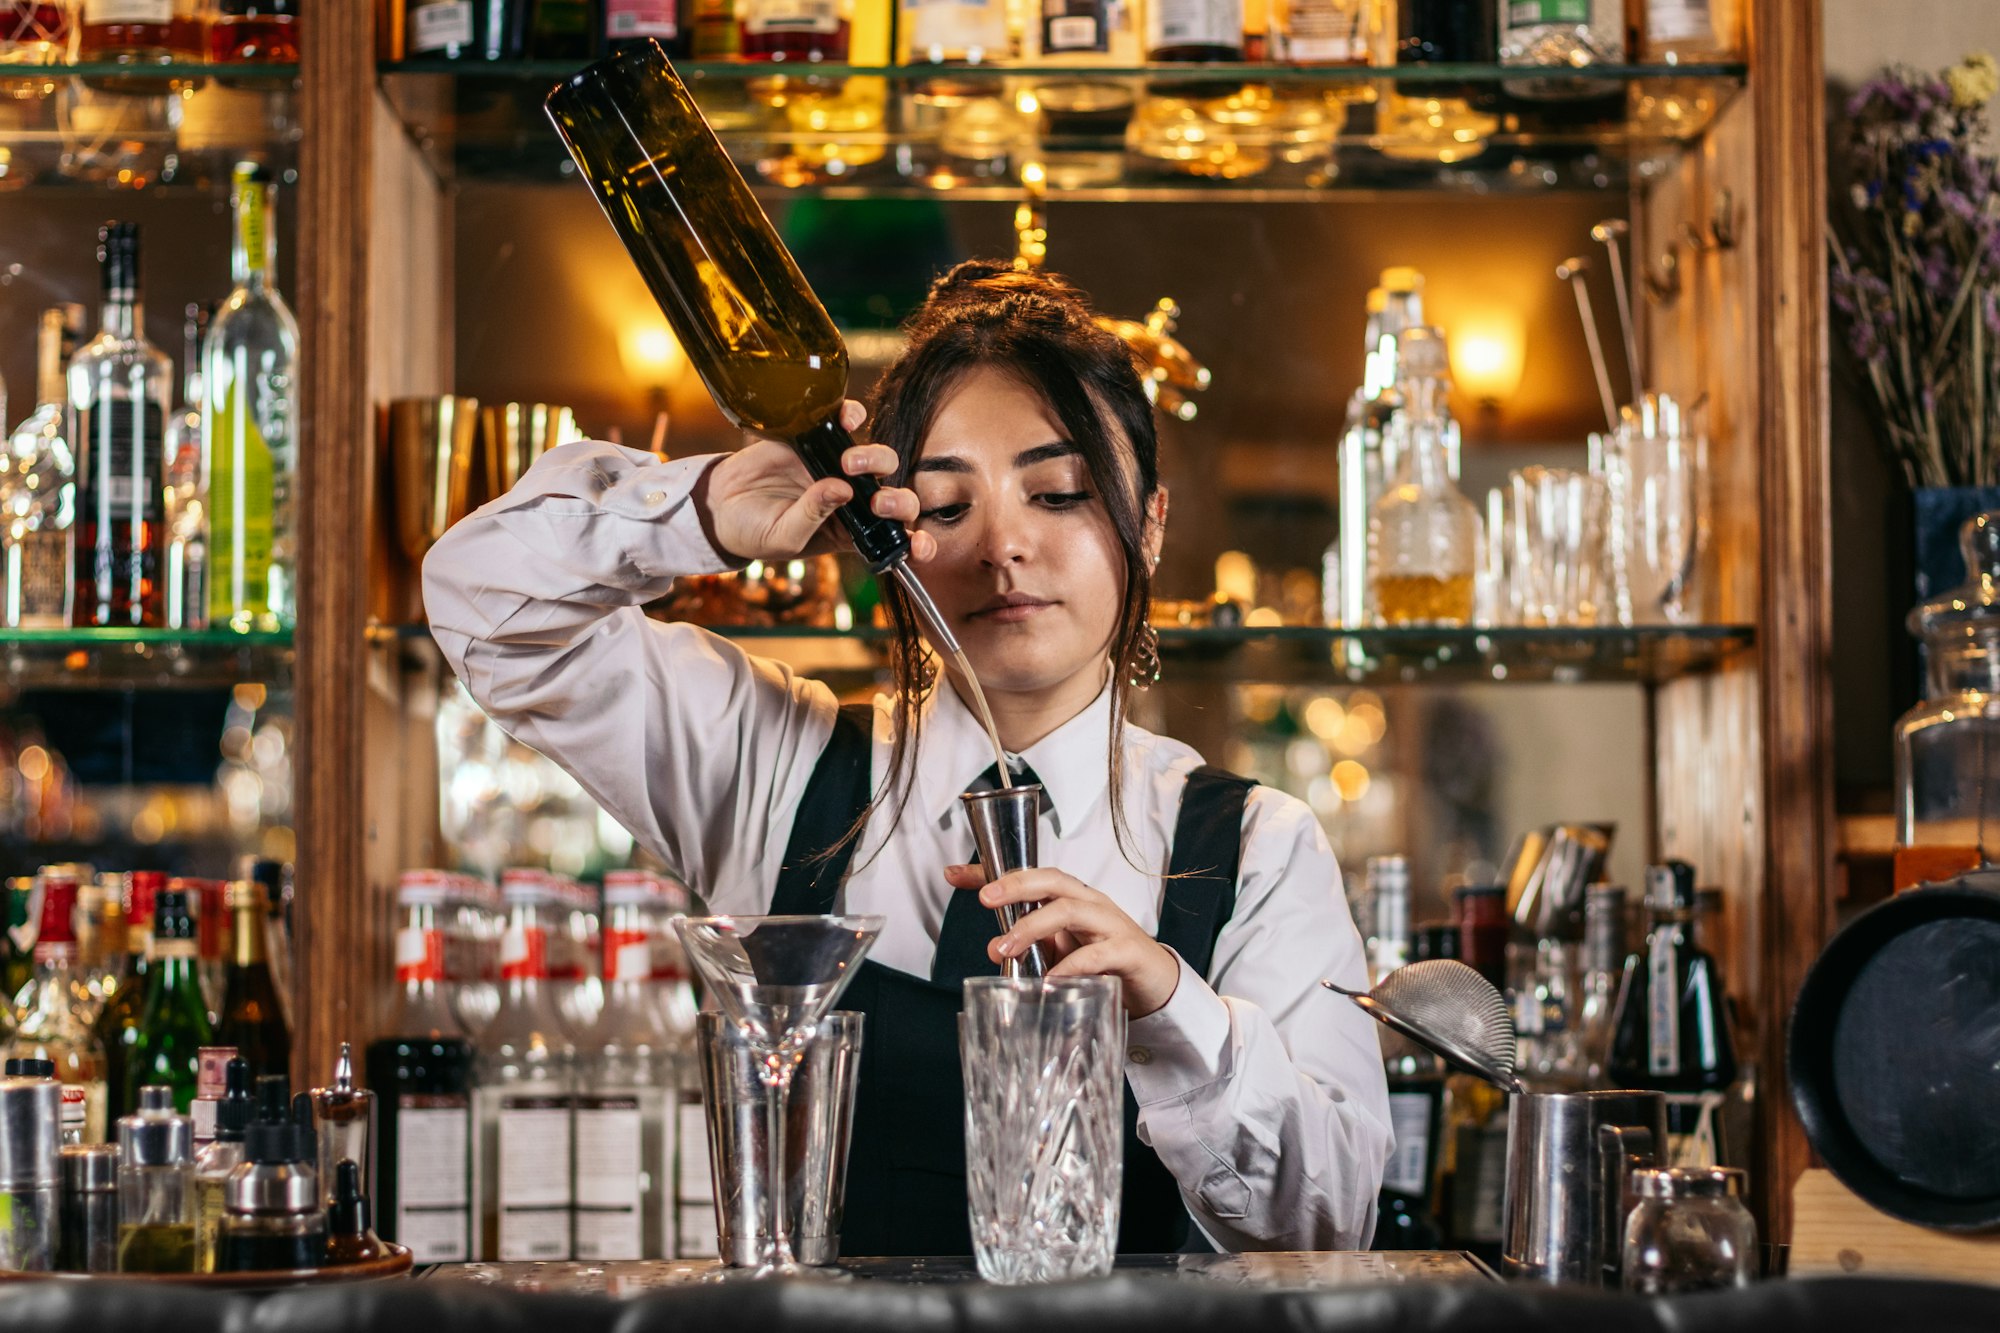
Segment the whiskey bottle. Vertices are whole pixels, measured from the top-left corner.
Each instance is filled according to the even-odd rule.
[[[242,630],[273,630],[291,622],[295,609],[292,493],[295,461],[294,404],[298,334],[296,321],[273,281],[275,230],[272,207],[275,190],[263,168],[246,162],[235,168],[235,236],[231,257],[236,285],[215,316],[206,340],[203,359],[203,433],[208,449],[207,553],[210,623]]]
[[[72,624],[83,628],[164,625],[163,581],[164,503],[160,472],[164,451],[164,428],[171,392],[171,360],[145,340],[139,290],[139,236],[136,224],[112,222],[99,231],[104,301],[100,333],[76,354],[68,369],[69,398],[75,424],[71,443],[78,455]]]
[[[291,64],[299,61],[299,21],[303,0],[219,0],[208,30],[208,60],[219,64],[244,63]]]
[[[82,317],[81,306],[57,306],[42,312],[37,341],[37,406],[8,437],[6,473],[0,480],[0,538],[5,560],[4,621],[7,628],[67,628],[70,616],[71,541],[75,510],[75,456],[70,442],[63,376]]]

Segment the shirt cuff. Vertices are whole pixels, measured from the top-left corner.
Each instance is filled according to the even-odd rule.
[[[722,573],[740,570],[745,565],[719,552],[697,510],[693,493],[721,455],[692,456],[660,463],[647,454],[630,470],[604,479],[609,483],[597,498],[601,511],[639,524],[627,551],[635,567],[650,578]]]
[[[1226,1002],[1181,958],[1179,982],[1173,995],[1162,1009],[1128,1023],[1126,1073],[1139,1107],[1183,1097],[1220,1080],[1226,1075],[1232,1036],[1231,1016]]]

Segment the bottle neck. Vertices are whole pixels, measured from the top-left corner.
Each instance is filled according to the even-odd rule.
[[[1929,641],[1929,698],[1939,698],[1962,693],[2000,693],[2000,633],[1990,628],[1971,633],[1936,634]]]
[[[237,286],[261,290],[267,286],[272,259],[272,226],[270,186],[246,182],[240,189],[237,204],[235,233],[232,248],[232,277]]]
[[[264,931],[264,912],[260,903],[238,904],[232,910],[232,933],[231,962],[234,967],[242,969],[266,965],[268,960]]]
[[[1404,433],[1403,457],[1400,461],[1403,480],[1414,483],[1426,490],[1440,489],[1451,484],[1444,426],[1444,386],[1440,380],[1429,378],[1411,378],[1404,381],[1402,387],[1403,406],[1400,414]]]
[[[50,310],[44,313],[38,332],[37,351],[37,405],[59,404],[64,400],[64,345],[66,329],[61,310]]]
[[[143,323],[143,307],[135,290],[117,290],[106,294],[100,317],[100,328],[103,333],[119,341],[138,341]]]

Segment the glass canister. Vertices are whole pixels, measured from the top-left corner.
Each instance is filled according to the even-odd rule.
[[[2000,512],[1987,512],[1970,519],[1961,530],[1960,546],[1967,566],[1967,583],[1915,607],[1907,621],[1910,632],[1923,640],[1927,662],[1925,699],[1898,720],[1895,732],[1897,807],[1895,879],[1898,890],[1992,863],[2000,849]]]
[[[1632,1179],[1638,1202],[1627,1220],[1623,1251],[1623,1285],[1630,1292],[1652,1295],[1746,1286],[1755,1278],[1758,1249],[1756,1225],[1742,1199],[1745,1172],[1726,1168],[1667,1168],[1635,1171]]]

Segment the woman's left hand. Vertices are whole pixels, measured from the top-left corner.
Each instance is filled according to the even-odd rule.
[[[1051,961],[1050,976],[1111,975],[1119,977],[1129,1017],[1140,1018],[1159,1010],[1171,999],[1179,981],[1179,956],[1151,937],[1107,896],[1060,870],[1045,868],[1019,870],[988,882],[982,866],[947,866],[946,880],[961,891],[978,891],[981,904],[990,909],[1014,903],[1040,904],[989,945],[989,956],[996,964],[1025,953],[1031,943],[1042,942]]]

